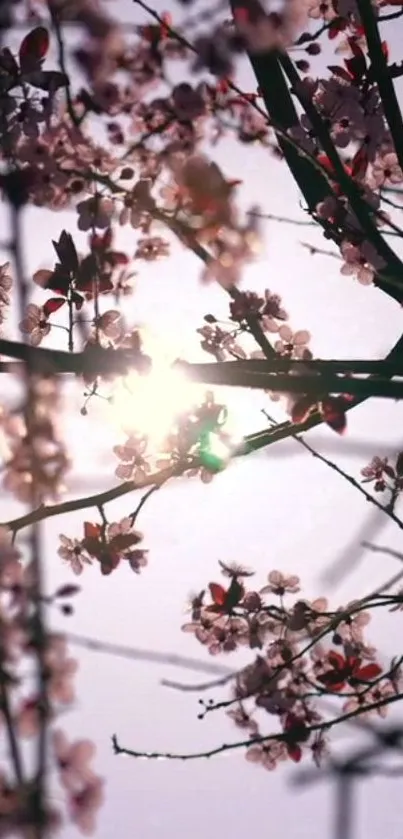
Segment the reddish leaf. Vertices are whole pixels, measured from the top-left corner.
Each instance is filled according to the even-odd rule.
[[[332,669],[318,675],[317,680],[328,688],[334,692],[338,692],[343,689],[346,680],[351,674],[354,662],[346,659],[341,655],[334,651],[330,651],[327,656],[328,663],[332,665]]]
[[[302,751],[300,746],[298,745],[287,745],[287,751],[289,756],[293,761],[297,763],[301,761],[302,755]]]
[[[329,651],[327,658],[332,667],[336,669],[340,669],[345,668],[347,662],[345,658],[340,654],[334,651]]]
[[[65,304],[66,300],[63,298],[50,298],[44,305],[43,309],[47,318],[51,314],[55,312],[59,309]]]
[[[321,402],[320,408],[324,421],[335,431],[340,434],[341,434],[345,431],[347,423],[344,401],[342,399],[334,397],[328,397]]]
[[[47,29],[42,26],[38,26],[26,35],[21,44],[19,50],[19,57],[21,69],[24,73],[25,68],[29,69],[34,65],[40,62],[46,55],[49,47],[49,34]]]
[[[112,230],[109,226],[103,234],[92,234],[89,241],[91,249],[97,249],[106,250],[110,248],[112,243]]]
[[[354,678],[364,681],[371,681],[382,673],[382,668],[375,663],[369,663],[371,664],[365,665],[354,672]]]
[[[352,37],[347,39],[351,50],[354,56],[355,57],[365,61],[364,53],[358,43],[356,42],[355,38]]]
[[[207,608],[211,611],[222,613],[230,613],[234,607],[238,604],[244,595],[244,587],[239,582],[235,576],[231,581],[230,587],[226,591],[220,584],[214,583],[210,583],[209,586],[210,593],[213,600],[213,605]]]
[[[84,522],[84,533],[85,539],[98,539],[101,533],[101,525],[95,524],[88,522]]]
[[[320,154],[317,158],[318,163],[319,163],[331,174],[335,173],[334,172],[334,168],[329,158],[326,154]]]
[[[328,65],[328,69],[332,74],[341,79],[349,83],[351,82],[351,76],[346,69],[337,65]]]
[[[229,84],[227,80],[225,79],[221,79],[217,82],[216,89],[217,91],[224,94],[228,92],[229,90]]]
[[[125,533],[117,534],[110,542],[110,548],[113,552],[117,552],[119,553],[127,549],[136,544],[138,544],[141,539],[138,533],[133,532],[131,533]]]
[[[357,152],[354,157],[352,163],[351,175],[354,178],[362,179],[365,175],[368,167],[369,161],[367,148],[364,144]]]
[[[219,606],[223,606],[225,602],[226,591],[220,584],[214,583],[209,583],[209,590],[212,598],[215,605]]]

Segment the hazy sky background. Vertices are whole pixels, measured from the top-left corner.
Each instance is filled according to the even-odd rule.
[[[344,481],[290,440],[235,462],[207,487],[198,480],[177,479],[151,498],[138,520],[149,551],[149,565],[138,578],[123,565],[109,577],[101,577],[97,566],[85,569],[73,619],[52,616],[54,627],[102,640],[212,660],[192,637],[180,632],[188,593],[219,577],[217,560],[241,562],[256,569],[256,585],[260,588],[272,568],[301,575],[304,597],[326,594],[335,607],[366,593],[398,570],[396,561],[368,553],[354,566],[363,537],[401,550],[401,533]],[[159,685],[161,677],[203,682],[203,675],[164,666],[126,661],[74,648],[80,663],[75,708],[63,716],[62,725],[73,737],[90,737],[98,744],[94,769],[106,778],[106,801],[98,820],[97,839],[132,839],[229,837],[239,839],[254,832],[265,839],[324,839],[332,834],[332,790],[327,782],[297,792],[289,782],[301,770],[289,765],[272,773],[248,764],[240,751],[214,759],[183,763],[138,761],[113,755],[110,736],[116,732],[122,745],[140,750],[198,751],[241,738],[238,730],[219,712],[197,721],[199,694],[181,694]],[[403,330],[401,308],[378,291],[341,276],[337,260],[309,256],[298,240],[328,246],[314,229],[267,223],[263,257],[245,271],[243,286],[260,292],[266,287],[282,295],[293,328],[308,328],[312,334],[312,349],[316,357],[383,357]],[[140,265],[137,292],[129,302],[133,322],[146,321],[169,342],[181,338],[181,352],[191,359],[201,358],[195,331],[206,312],[226,316],[229,300],[219,288],[200,286],[201,266],[196,257],[173,241],[171,258],[152,266]],[[348,415],[348,431],[343,440],[326,427],[308,435],[309,442],[356,477],[374,454],[393,456],[403,444],[403,405],[377,400],[357,408]],[[238,203],[246,210],[257,201],[263,211],[302,218],[297,191],[287,170],[259,148],[238,146],[228,138],[213,151],[228,177],[242,177]],[[70,477],[71,498],[115,486],[113,444],[118,441],[112,427],[78,414],[79,399],[71,397],[62,422],[76,462]],[[403,839],[401,783],[372,779],[357,790],[357,839]],[[24,218],[27,272],[53,264],[51,241],[65,228],[75,233],[75,215],[29,209]],[[48,591],[74,577],[57,556],[58,534],[81,537],[83,515],[73,513],[43,524]],[[384,656],[400,653],[401,613],[381,618],[379,611],[368,634]],[[264,426],[258,409],[275,410],[267,398],[245,393],[230,394],[231,405],[242,421],[246,433]],[[337,587],[322,580],[325,569],[342,557],[353,568]],[[110,11],[128,21],[142,22],[145,16],[132,3],[112,2]],[[131,496],[107,506],[108,518],[119,519],[133,510],[137,499]],[[393,60],[403,37],[402,19],[389,26],[388,38]],[[115,241],[134,253],[137,232],[125,227]],[[242,64],[239,80],[243,89],[252,90],[251,72]],[[15,515],[20,508],[3,498],[2,519]],[[312,61],[313,74],[322,72],[324,57]],[[352,743],[357,733],[345,727],[343,742]],[[218,700],[228,695],[224,687],[206,695]],[[236,667],[236,656],[213,660]],[[61,836],[75,839],[77,832],[69,825]],[[157,2],[157,11],[179,8]],[[97,520],[96,510],[86,513],[87,520]],[[45,297],[35,289],[35,303]],[[86,236],[78,235],[76,241],[85,244]]]

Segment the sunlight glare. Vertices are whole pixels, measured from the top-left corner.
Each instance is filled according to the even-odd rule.
[[[114,388],[112,410],[114,420],[120,428],[129,433],[137,432],[147,434],[152,442],[156,445],[163,442],[166,436],[175,424],[176,417],[189,410],[198,402],[203,400],[204,389],[188,381],[183,373],[176,370],[169,364],[153,360],[153,368],[151,373],[142,376],[133,371],[123,378],[119,379]]]

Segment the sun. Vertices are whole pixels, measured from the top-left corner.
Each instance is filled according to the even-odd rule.
[[[144,344],[144,351],[150,356],[152,363],[151,372],[139,375],[135,370],[115,380],[108,406],[109,419],[115,429],[128,435],[143,435],[147,437],[150,449],[157,453],[165,450],[167,438],[178,426],[178,420],[186,414],[194,416],[196,410],[211,400],[218,406],[225,405],[225,420],[219,423],[219,427],[202,436],[201,451],[207,462],[228,462],[234,451],[241,445],[243,440],[236,414],[233,410],[228,410],[227,400],[220,388],[216,388],[213,395],[206,386],[192,382],[175,364],[178,354],[170,347],[169,353],[166,345],[148,334],[148,340]]]
[[[150,442],[158,448],[173,427],[178,416],[192,409],[195,404],[203,401],[204,389],[186,379],[185,374],[176,369],[168,361],[153,358],[152,372],[142,376],[134,371],[116,381],[113,389],[112,412],[114,421],[120,428],[129,433],[137,432],[148,436]]]

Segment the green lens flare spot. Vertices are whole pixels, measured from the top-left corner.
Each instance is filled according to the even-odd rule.
[[[216,433],[209,432],[200,437],[200,446],[199,453],[200,461],[203,467],[212,472],[218,472],[224,470],[230,458],[230,451],[228,447],[220,438]]]

